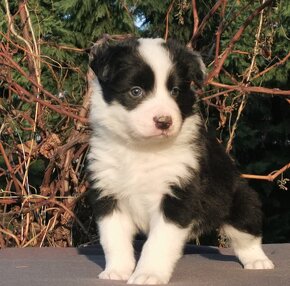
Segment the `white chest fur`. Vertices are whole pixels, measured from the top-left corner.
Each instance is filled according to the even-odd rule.
[[[166,193],[169,184],[179,184],[179,178],[186,178],[188,174],[188,167],[196,168],[196,161],[192,153],[190,146],[177,148],[172,147],[166,150],[157,150],[153,152],[146,152],[131,150],[122,146],[112,146],[112,143],[107,144],[102,141],[102,145],[98,145],[95,149],[92,145],[90,157],[96,159],[91,165],[91,169],[95,174],[99,187],[104,191],[104,195],[113,195],[122,198],[133,194]]]
[[[171,192],[170,185],[180,185],[180,180],[183,181],[190,177],[192,169],[198,170],[198,151],[191,143],[194,134],[193,129],[185,126],[194,123],[190,120],[184,124],[184,129],[192,132],[184,132],[181,130],[180,136],[170,143],[154,147],[148,146],[141,148],[122,144],[117,140],[105,136],[93,137],[91,140],[91,149],[89,155],[91,162],[89,168],[96,182],[94,187],[98,188],[102,191],[101,196],[113,196],[118,199],[120,207],[131,214],[132,217],[136,219],[136,224],[142,229],[146,231],[148,225],[149,219],[154,211],[159,208],[163,196]]]

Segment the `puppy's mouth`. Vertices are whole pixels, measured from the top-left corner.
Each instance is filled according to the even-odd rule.
[[[176,138],[178,135],[181,129],[181,125],[177,124],[176,123],[175,121],[170,118],[170,122],[166,117],[166,121],[162,121],[161,119],[164,119],[159,117],[158,122],[154,122],[142,121],[137,122],[135,121],[131,126],[131,132],[130,132],[132,139],[140,142],[141,141],[145,142],[148,141],[148,143],[154,141],[159,142],[164,141],[162,142],[170,141],[171,138]]]
[[[173,135],[170,131],[166,130],[162,130],[160,135],[158,136],[164,138],[172,137]]]
[[[174,132],[171,130],[156,130],[156,132],[147,135],[143,135],[142,138],[144,140],[156,139],[157,140],[166,140],[177,136],[178,132]]]

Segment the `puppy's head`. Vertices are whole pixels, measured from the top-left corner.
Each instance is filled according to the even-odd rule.
[[[196,85],[201,85],[203,80],[205,68],[200,56],[196,53],[190,51],[175,42],[170,41],[166,42],[161,39],[132,39],[121,43],[107,45],[96,49],[90,66],[98,78],[92,82],[93,92],[91,110],[91,123],[93,128],[101,129],[126,140],[135,141],[159,141],[178,136],[183,124],[187,118],[193,115],[192,107],[195,102],[194,92],[191,87],[191,82],[194,81]]]

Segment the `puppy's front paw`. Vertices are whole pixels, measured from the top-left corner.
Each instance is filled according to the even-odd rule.
[[[109,270],[110,269],[106,270],[105,270],[98,275],[99,279],[114,280],[128,280],[132,272],[133,271],[119,271],[111,269]]]
[[[163,277],[154,273],[133,273],[133,274],[130,278],[127,283],[130,284],[136,284],[141,285],[145,284],[150,285],[163,284],[167,284],[169,280],[169,278],[165,277]]]
[[[271,260],[267,259],[258,259],[247,263],[244,265],[244,269],[260,270],[267,269],[273,269],[274,267],[274,265]]]

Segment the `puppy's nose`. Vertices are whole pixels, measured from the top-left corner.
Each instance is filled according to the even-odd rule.
[[[155,116],[153,119],[154,123],[155,121],[155,126],[159,129],[164,130],[168,129],[172,124],[172,117],[170,116]]]

